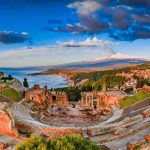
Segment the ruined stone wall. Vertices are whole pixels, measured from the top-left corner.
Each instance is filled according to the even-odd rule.
[[[33,97],[33,101],[41,105],[44,101],[45,99],[42,98],[41,95],[34,95]]]
[[[150,86],[144,85],[142,89],[145,91],[150,93]]]
[[[0,103],[1,107],[0,108],[0,133],[4,134],[5,135],[16,137],[18,136],[18,133],[16,129],[15,130],[14,120],[12,116],[11,112],[9,108],[5,108],[7,107],[9,107],[5,104]]]
[[[93,105],[93,94],[91,93],[82,93],[81,97],[80,106],[81,108],[86,109],[92,110],[94,106]]]
[[[107,93],[105,92],[103,92],[99,94],[98,92],[93,92],[93,91],[91,92],[85,92],[81,94],[80,108],[81,107],[83,109],[92,109],[94,108],[98,110],[98,111],[106,108],[111,108],[113,105],[118,106],[119,100],[120,100],[118,96],[112,95],[107,95]]]
[[[58,93],[56,92],[52,92],[50,93],[49,93],[47,97],[48,101],[50,107],[52,107],[52,105],[56,106],[57,107],[67,107],[68,105],[68,98],[66,94],[67,93],[62,92]],[[53,97],[55,97],[55,100],[53,100]]]
[[[43,87],[45,88],[40,88],[40,86],[39,85],[35,85],[31,88],[27,90],[29,91],[26,91],[25,96],[26,99],[29,100],[33,101],[41,105],[46,99],[47,86]]]
[[[119,100],[120,100],[117,96],[113,95],[112,95],[108,97],[108,105],[110,106],[114,106],[112,105],[118,106]]]

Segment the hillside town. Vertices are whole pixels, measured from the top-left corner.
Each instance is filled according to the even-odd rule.
[[[36,136],[53,137],[64,135],[70,135],[77,134],[97,143],[99,145],[104,146],[111,150],[116,149],[126,150],[127,149],[132,150],[137,147],[141,148],[145,148],[149,146],[150,138],[150,85],[147,81],[140,85],[143,87],[138,87],[139,78],[148,81],[150,81],[150,72],[149,68],[144,70],[132,70],[128,72],[115,73],[115,77],[125,77],[124,81],[120,87],[118,87],[119,79],[113,86],[108,88],[107,81],[101,83],[101,90],[92,89],[88,90],[81,89],[80,98],[75,101],[70,101],[69,95],[68,91],[60,91],[56,89],[49,89],[45,84],[44,88],[37,84],[32,87],[29,87],[26,79],[23,84],[18,80],[9,75],[7,78],[4,73],[0,73],[0,134],[0,149],[12,150],[15,145],[19,141],[32,135]],[[72,87],[67,88],[81,88],[86,83],[79,81],[80,85]],[[82,79],[88,82],[88,79]]]

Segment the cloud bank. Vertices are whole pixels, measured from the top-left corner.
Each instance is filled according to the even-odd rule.
[[[35,66],[39,65],[40,66],[53,65],[67,63],[75,62],[79,61],[94,60],[96,57],[105,56],[111,55],[115,53],[111,46],[112,43],[110,41],[106,41],[98,39],[96,37],[92,39],[88,38],[86,40],[82,41],[69,41],[57,43],[54,45],[46,45],[38,47],[29,48],[27,47],[15,49],[11,49],[6,51],[1,51],[0,55],[0,59],[1,61],[0,65],[4,67],[10,67],[29,66]]]
[[[95,36],[92,40],[92,38],[88,38],[84,41],[81,41],[77,42],[73,40],[67,42],[63,42],[62,45],[65,47],[110,47],[115,44],[116,43],[114,43],[110,41],[97,39]]]
[[[0,31],[0,43],[3,44],[9,44],[22,43],[26,41],[28,41],[30,44],[31,40],[28,36],[28,33],[27,32],[17,33],[19,32],[7,31]]]
[[[48,27],[42,28],[45,30],[59,32],[66,32],[78,34],[89,34],[93,35],[97,34],[101,34],[105,33],[106,34],[113,39],[123,41],[133,41],[139,39],[146,39],[150,38],[150,0],[97,0],[87,0],[83,1],[78,1],[68,4],[67,6],[71,11],[75,12],[79,20],[79,22],[74,23],[70,24],[66,24],[66,26],[59,26],[58,28]]]

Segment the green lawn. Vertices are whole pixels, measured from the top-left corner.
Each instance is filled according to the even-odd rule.
[[[13,89],[5,89],[7,90],[0,91],[0,95],[1,94],[5,96],[14,101],[19,101],[20,99],[19,93]]]
[[[128,96],[123,99],[120,103],[121,104],[119,104],[121,109],[123,109],[131,105],[132,105],[137,102],[141,101],[146,98],[150,97],[150,94],[149,94],[145,92],[140,92],[132,96]]]

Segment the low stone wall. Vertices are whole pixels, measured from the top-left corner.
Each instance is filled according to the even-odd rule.
[[[21,129],[26,129],[31,132],[38,133],[39,135],[52,136],[68,135],[79,134],[77,135],[82,135],[82,129],[80,128],[66,128],[60,127],[62,128],[52,127],[47,127],[43,128],[41,127],[33,128],[35,127],[25,125],[18,122],[15,123],[15,124],[18,129],[20,128]]]
[[[150,108],[150,98],[146,98],[146,99],[136,103],[124,109],[122,109],[123,113],[122,113],[121,117],[116,120],[115,121],[115,122],[119,122],[128,117],[133,117],[137,115],[142,113],[144,110],[148,109],[149,106]]]
[[[45,129],[40,129],[41,134],[48,135],[46,136],[51,136],[66,135],[71,135],[75,134],[82,135],[82,130],[78,129],[58,129],[44,128]]]
[[[143,108],[150,106],[150,98],[148,98],[135,104],[129,107],[124,109],[123,114],[124,115],[128,115],[134,111],[136,111]]]
[[[150,86],[144,85],[142,89],[145,91],[150,93]]]

